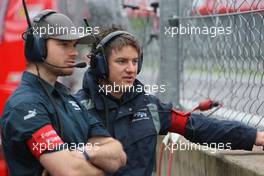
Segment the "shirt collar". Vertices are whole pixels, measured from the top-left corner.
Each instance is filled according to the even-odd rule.
[[[69,95],[70,93],[70,89],[65,86],[59,82],[56,81],[55,86],[54,86],[50,84],[46,81],[36,75],[33,74],[27,71],[25,71],[22,76],[22,84],[24,83],[28,83],[32,86],[36,88],[41,88],[42,85],[44,85],[46,89],[49,94],[59,94],[61,93]]]

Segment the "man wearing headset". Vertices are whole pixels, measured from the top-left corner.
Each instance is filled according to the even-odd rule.
[[[28,175],[26,176],[40,175],[44,170],[53,175],[73,176],[78,175],[84,176],[101,175],[114,172],[126,163],[126,155],[123,150],[121,145],[118,141],[113,139],[98,120],[92,116],[69,94],[69,90],[63,85],[56,81],[58,76],[72,75],[74,67],[81,67],[85,64],[75,64],[75,58],[78,53],[75,46],[79,43],[90,43],[90,37],[70,33],[67,29],[71,29],[75,27],[71,20],[65,15],[49,10],[45,10],[34,17],[32,27],[28,18],[29,28],[24,35],[25,43],[25,54],[27,61],[27,66],[26,70],[23,74],[20,86],[15,91],[6,103],[1,121],[2,141],[4,152],[10,175]],[[66,29],[60,32],[46,34],[40,37],[38,33],[41,27],[46,27],[51,26]],[[35,34],[32,32],[34,27]]]
[[[254,144],[259,145],[264,145],[264,136],[263,132],[257,132],[256,129],[246,126],[238,122],[222,121],[206,117],[201,114],[186,114],[173,109],[172,105],[163,103],[156,97],[145,93],[142,88],[144,85],[135,78],[140,71],[143,57],[141,53],[139,44],[135,38],[130,34],[117,28],[112,28],[100,32],[94,45],[91,52],[91,66],[84,76],[83,83],[83,89],[79,91],[76,95],[78,99],[86,108],[91,113],[103,122],[112,136],[121,142],[127,155],[127,165],[119,170],[115,175],[144,176],[150,176],[152,172],[155,160],[155,149],[157,141],[157,135],[163,135],[169,132],[175,132],[181,134],[191,141],[197,143],[220,143],[229,144],[231,149],[240,149],[251,150]],[[224,147],[228,148],[228,144]]]

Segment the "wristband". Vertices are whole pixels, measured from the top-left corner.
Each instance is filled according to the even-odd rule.
[[[87,151],[85,150],[84,149],[83,154],[84,156],[87,161],[91,160],[90,159],[90,158]]]
[[[86,161],[89,161],[90,159],[88,152],[86,151],[84,147],[82,148],[77,148],[78,151],[82,153]]]

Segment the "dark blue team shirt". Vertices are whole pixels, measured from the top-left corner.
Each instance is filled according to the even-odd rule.
[[[154,166],[156,151],[157,135],[163,135],[170,131],[171,123],[171,115],[172,103],[163,103],[155,96],[146,94],[145,92],[126,92],[120,99],[116,99],[110,95],[106,95],[102,92],[101,92],[94,75],[88,70],[85,74],[83,81],[83,89],[76,94],[77,99],[84,105],[87,110],[105,124],[112,137],[116,138],[123,144],[127,157],[127,165],[114,174],[116,176],[151,176]],[[209,118],[200,113],[192,113],[188,119],[184,136],[191,141],[197,143],[231,143],[231,149],[240,149],[251,150],[254,144],[256,136],[256,129],[235,121],[219,120],[213,118]],[[136,80],[133,86],[145,86],[137,80]]]
[[[27,176],[38,175],[44,170],[40,163],[31,153],[26,144],[26,141],[32,137],[32,134],[42,127],[48,124],[51,124],[63,141],[71,146],[74,144],[83,144],[87,143],[88,139],[94,136],[109,136],[109,134],[98,120],[85,111],[80,104],[77,103],[74,97],[70,95],[69,90],[63,85],[57,82],[54,87],[43,80],[41,80],[35,75],[24,71],[21,83],[6,103],[1,121],[2,138],[2,142],[5,156],[11,176],[23,175]],[[55,119],[56,115],[60,119],[59,121]],[[44,91],[43,86],[46,88],[46,92]],[[40,81],[43,83],[41,87]],[[49,94],[51,98],[46,95]]]

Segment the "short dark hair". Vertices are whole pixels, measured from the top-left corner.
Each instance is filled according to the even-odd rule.
[[[139,55],[140,55],[141,51],[139,42],[132,36],[128,34],[122,34],[124,35],[120,35],[112,39],[111,42],[106,43],[103,48],[104,53],[106,58],[109,58],[113,50],[120,49],[125,46],[131,46],[136,49]],[[93,53],[97,53],[96,47],[103,38],[109,34],[116,31],[125,31],[122,28],[113,26],[114,27],[108,28],[100,29],[99,33],[96,37],[96,42],[94,42],[91,51]]]

